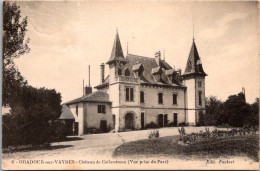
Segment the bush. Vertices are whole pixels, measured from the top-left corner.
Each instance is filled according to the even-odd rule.
[[[174,127],[178,126],[173,123],[175,122],[170,122],[169,124],[168,122],[166,126],[169,127]]]
[[[153,121],[147,124],[146,125],[145,127],[146,129],[151,128],[159,128],[159,125],[154,123]]]
[[[158,138],[159,136],[159,130],[153,130],[155,131],[151,131],[148,136],[149,139],[154,138]]]
[[[179,126],[186,126],[188,125],[184,122],[182,122],[177,125]]]

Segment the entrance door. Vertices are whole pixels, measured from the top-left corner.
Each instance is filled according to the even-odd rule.
[[[174,113],[173,123],[175,127],[176,125],[177,127],[177,113]]]
[[[159,127],[163,127],[163,114],[159,114],[158,117],[158,121]]]
[[[74,137],[76,135],[78,135],[78,122],[74,122],[74,126],[73,133]]]
[[[100,123],[100,130],[103,132],[107,132],[107,121],[105,120],[101,120]]]
[[[141,116],[141,128],[144,129],[144,113],[142,111]]]
[[[131,131],[134,127],[133,126],[133,114],[131,113],[127,113],[125,117],[125,129],[131,129]]]

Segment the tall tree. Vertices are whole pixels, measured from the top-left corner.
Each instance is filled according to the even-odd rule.
[[[27,27],[28,21],[27,17],[21,19],[21,14],[20,7],[15,4],[17,3],[12,3],[4,0],[3,7],[3,49],[2,53],[3,59],[2,58],[3,74],[3,96],[2,101],[4,106],[8,106],[10,102],[11,97],[15,97],[20,87],[27,85],[27,83],[15,65],[13,59],[18,58],[22,55],[29,53],[30,49],[28,45],[30,40],[29,38],[25,39],[25,36],[27,31]]]
[[[223,102],[217,99],[218,98],[214,96],[210,96],[210,97],[205,99],[206,109],[205,124],[208,125],[218,125],[224,122],[223,118],[224,110]]]
[[[245,123],[246,118],[247,118],[250,113],[250,105],[245,102],[245,95],[242,93],[238,93],[240,94],[229,96],[225,103],[224,102],[225,112],[226,118],[225,119],[228,123],[229,125],[234,126],[243,126]]]

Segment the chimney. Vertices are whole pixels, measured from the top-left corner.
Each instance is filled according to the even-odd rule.
[[[100,66],[101,74],[101,84],[104,83],[104,76],[105,72],[104,74],[105,70],[105,66],[103,62]]]
[[[178,69],[178,72],[181,77],[182,74],[182,70],[180,69]]]
[[[85,95],[91,94],[92,92],[92,88],[90,84],[90,65],[88,66],[89,72],[89,85],[87,86],[85,86]]]
[[[158,66],[159,67],[160,67],[161,61],[161,52],[159,51],[158,50],[155,54],[155,60]]]
[[[86,86],[85,89],[85,95],[91,94],[92,92],[92,87]]]

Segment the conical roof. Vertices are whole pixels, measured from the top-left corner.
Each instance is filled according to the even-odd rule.
[[[110,58],[108,62],[106,63],[108,64],[112,63],[116,61],[120,61],[124,63],[127,63],[127,61],[124,56],[123,53],[123,52],[120,41],[118,33],[118,32],[117,30],[116,34],[112,50]]]
[[[187,62],[185,71],[183,75],[192,74],[201,74],[205,76],[207,75],[204,71],[202,65],[198,52],[194,39],[193,41],[189,55]]]

